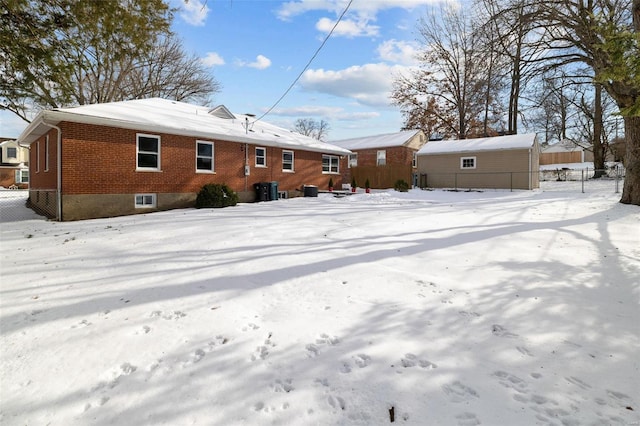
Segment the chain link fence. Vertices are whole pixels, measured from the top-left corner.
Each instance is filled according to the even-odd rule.
[[[50,218],[55,219],[57,210],[56,201],[56,194],[55,190],[47,191],[40,191],[38,196],[42,198],[42,207],[32,206],[29,196],[29,190],[23,189],[18,189],[14,190],[0,190],[0,223],[4,223],[37,218]]]

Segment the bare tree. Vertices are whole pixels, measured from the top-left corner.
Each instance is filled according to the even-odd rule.
[[[325,140],[328,135],[330,128],[329,123],[324,120],[317,121],[311,118],[302,118],[296,120],[294,124],[294,131],[299,133],[313,138],[319,140]]]
[[[423,124],[436,121],[437,125],[428,125],[430,133],[435,129],[444,136],[454,136],[460,139],[488,134],[490,128],[496,126],[500,118],[499,103],[494,101],[496,90],[492,90],[494,82],[492,72],[494,63],[481,55],[481,40],[472,23],[461,10],[441,9],[439,17],[433,13],[427,18],[422,18],[419,22],[419,30],[424,48],[420,54],[421,68],[409,75],[396,78],[391,96],[392,103],[399,106],[410,122]],[[425,115],[432,118],[420,118]]]

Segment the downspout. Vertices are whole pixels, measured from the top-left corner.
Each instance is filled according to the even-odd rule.
[[[62,158],[61,151],[61,131],[60,127],[52,124],[46,123],[43,118],[42,124],[49,127],[57,130],[57,154],[56,158],[57,168],[57,183],[56,187],[57,209],[57,215],[58,221],[62,221],[62,211],[61,188],[62,183],[61,168],[61,162]]]

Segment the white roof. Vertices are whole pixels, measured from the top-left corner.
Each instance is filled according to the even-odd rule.
[[[157,98],[152,98],[57,109],[52,111],[42,111],[36,118],[23,132],[18,139],[21,143],[30,144],[50,129],[45,123],[56,124],[63,121],[67,121],[101,125],[151,132],[165,133],[269,146],[343,155],[350,154],[349,150],[261,121],[255,122],[255,117],[241,114],[232,114],[223,106],[213,108],[193,105],[186,103]]]
[[[396,133],[385,134],[332,141],[331,143],[353,151],[355,150],[392,147],[402,146],[419,132],[421,130],[409,130]]]
[[[532,148],[535,143],[536,134],[524,134],[520,135],[512,135],[482,138],[459,140],[429,141],[418,151],[418,155],[435,154],[460,153],[468,152],[485,151],[522,149]]]

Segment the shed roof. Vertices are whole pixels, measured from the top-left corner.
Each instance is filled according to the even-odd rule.
[[[523,134],[521,135],[512,135],[460,140],[452,140],[434,141],[428,142],[418,151],[418,155],[458,153],[462,153],[482,151],[492,151],[522,149],[528,149],[534,147],[536,136],[535,134]]]
[[[256,121],[253,116],[232,113],[223,106],[213,108],[193,105],[187,103],[157,98],[78,106],[40,112],[36,118],[23,132],[18,139],[19,143],[30,144],[49,131],[51,126],[64,121],[101,125],[152,132],[164,133],[268,146],[344,155],[349,154],[349,150],[261,121]]]
[[[403,146],[407,145],[415,135],[421,132],[420,130],[408,130],[408,131],[370,136],[331,141],[331,143],[353,151],[365,149],[383,148]]]

